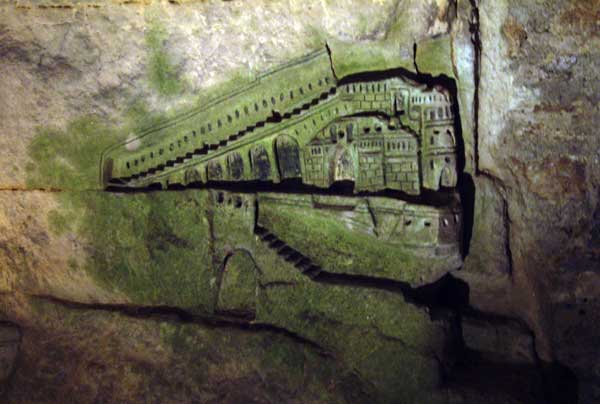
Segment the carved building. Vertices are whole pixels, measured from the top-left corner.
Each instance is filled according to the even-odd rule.
[[[105,186],[122,187],[142,187],[154,184],[163,185],[213,181],[278,181],[300,177],[304,183],[326,188],[336,181],[354,181],[356,191],[400,190],[417,196],[423,188],[437,190],[441,187],[454,187],[457,181],[456,150],[452,104],[447,90],[417,83],[398,76],[339,84],[331,72],[326,55],[322,51],[293,62],[259,77],[255,82],[206,106],[147,130],[137,138],[138,148],[132,147],[132,140],[113,146],[104,152],[102,160],[102,181]]]
[[[409,194],[418,194],[420,190],[418,144],[417,137],[405,130],[397,127],[397,123],[376,118],[345,118],[332,124],[318,134],[303,150],[305,170],[303,177],[305,183],[327,188],[337,181],[354,181],[356,191],[376,191],[386,188],[404,191]]]

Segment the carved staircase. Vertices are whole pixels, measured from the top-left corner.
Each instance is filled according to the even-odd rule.
[[[278,119],[276,119],[275,114],[262,121],[256,123],[245,128],[234,134],[222,139],[217,143],[205,143],[199,148],[187,152],[186,154],[164,162],[156,166],[128,177],[124,177],[117,179],[126,183],[132,181],[143,179],[151,175],[156,175],[167,171],[190,162],[195,158],[210,154],[223,147],[230,146],[232,142],[253,133],[256,129],[261,128],[275,120],[289,120],[312,108],[320,104],[336,95],[336,87],[334,86],[321,93],[315,98],[299,107],[285,113]]]
[[[311,260],[309,257],[305,256],[300,252],[287,245],[284,241],[280,239],[268,229],[258,225],[256,225],[254,233],[271,249],[275,251],[281,258],[295,266],[301,273],[311,278],[316,277],[321,272],[322,268]]]

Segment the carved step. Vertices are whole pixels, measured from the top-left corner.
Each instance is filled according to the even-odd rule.
[[[135,174],[130,177],[122,177],[117,179],[125,182],[155,174],[163,170],[159,167],[175,167],[182,163],[188,162],[193,156],[204,155],[221,147],[227,146],[229,142],[237,140],[258,128],[265,127],[268,122],[280,122],[285,119],[289,119],[295,116],[299,115],[303,112],[308,110],[324,101],[328,100],[331,96],[336,94],[336,86],[331,86],[328,91],[325,91],[305,103],[300,107],[293,108],[291,111],[280,112],[275,112],[265,121],[259,121],[252,125],[250,125],[231,135],[215,144],[205,145],[200,149],[196,149],[191,152],[186,152],[183,156],[178,156],[174,159],[170,160],[151,168],[144,172]],[[196,136],[195,130],[193,135]]]
[[[296,264],[296,267],[303,271],[304,270],[309,268],[312,264],[311,265],[311,260],[308,258],[303,256]]]
[[[268,233],[268,230],[265,228],[257,225],[255,229],[255,234],[259,235],[260,236],[264,235]]]
[[[294,263],[297,263],[302,257],[302,255],[297,251],[293,250],[293,251],[286,259],[286,261]]]
[[[261,237],[261,239],[267,242],[272,242],[270,241],[276,240],[276,238],[273,234],[269,233],[268,233]]]
[[[307,270],[303,272],[303,274],[312,278],[316,277],[321,272],[321,268],[317,265],[311,265],[311,267]]]
[[[255,234],[262,240],[273,250],[287,262],[289,262],[295,266],[301,273],[312,278],[318,275],[321,271],[321,267],[317,264],[313,263],[311,259],[305,256],[300,252],[287,245],[284,241],[280,239],[266,228],[257,225],[255,228]]]
[[[269,242],[269,247],[270,247],[279,251],[280,250],[286,246],[284,242],[278,239],[275,239],[275,240],[270,243]]]
[[[285,258],[286,258],[293,253],[294,250],[288,246],[286,245],[280,250],[279,250],[278,254]]]

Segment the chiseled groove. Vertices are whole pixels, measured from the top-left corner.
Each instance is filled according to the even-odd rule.
[[[227,136],[217,143],[205,144],[202,148],[196,149],[192,152],[185,153],[185,156],[180,156],[174,159],[168,160],[158,165],[140,173],[127,177],[117,178],[114,180],[126,182],[133,180],[144,178],[150,174],[154,174],[158,172],[164,171],[169,167],[174,167],[175,164],[183,164],[188,158],[192,160],[195,156],[206,155],[213,151],[217,150],[218,148],[227,146],[230,141],[236,141],[257,129],[264,126],[275,115],[271,115],[267,120],[257,122],[231,135]],[[330,96],[335,94],[336,87],[334,86],[327,91],[323,92],[317,97],[299,107],[294,108],[291,112],[287,112],[281,115],[281,120],[286,120],[294,117],[328,99]],[[187,157],[188,154],[193,154],[189,157]]]

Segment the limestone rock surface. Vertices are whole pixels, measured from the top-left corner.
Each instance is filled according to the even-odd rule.
[[[595,0],[522,1],[409,0],[277,1],[97,1],[26,0],[0,3],[0,235],[0,377],[2,400],[12,403],[96,402],[311,403],[481,403],[594,403],[600,400],[600,352],[598,318],[600,311],[600,102],[600,3]],[[458,189],[464,213],[464,265],[460,270],[416,284],[378,277],[323,272],[311,279],[247,231],[254,211],[234,212],[217,209],[211,190],[195,189],[132,193],[105,192],[97,186],[100,151],[116,141],[133,137],[139,130],[248,82],[261,72],[327,45],[341,56],[349,49],[363,49],[363,54],[399,58],[403,74],[439,79],[452,89],[460,119],[460,175]],[[349,71],[360,68],[341,57],[333,64]],[[383,42],[382,53],[369,53]]]

